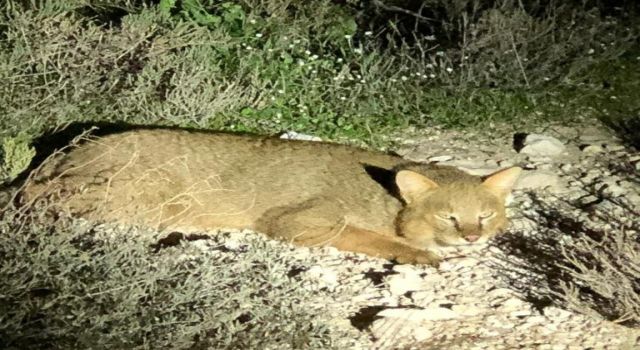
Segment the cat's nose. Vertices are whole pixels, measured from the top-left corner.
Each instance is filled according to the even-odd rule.
[[[473,242],[477,241],[480,237],[479,235],[468,235],[463,238],[469,242]]]

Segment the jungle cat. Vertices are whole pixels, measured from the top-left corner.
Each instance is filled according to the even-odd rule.
[[[31,201],[43,195],[55,197],[61,210],[93,220],[147,225],[160,230],[190,232],[228,228],[247,228],[303,246],[332,246],[344,251],[356,252],[406,263],[438,264],[440,257],[430,249],[437,246],[462,245],[484,242],[504,229],[507,224],[504,202],[521,170],[517,167],[504,169],[482,179],[452,167],[409,162],[400,157],[339,144],[181,130],[140,129],[90,139],[64,154],[51,158],[33,173],[25,188],[25,200]]]

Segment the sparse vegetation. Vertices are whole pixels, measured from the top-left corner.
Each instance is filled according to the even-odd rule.
[[[31,1],[7,0],[0,5],[0,184],[7,184],[23,171],[34,153],[28,141],[48,131],[72,122],[118,122],[266,133],[294,130],[332,139],[353,140],[377,146],[387,142],[383,137],[410,126],[487,127],[493,124],[525,125],[553,120],[570,122],[580,117],[600,117],[619,128],[630,144],[638,144],[640,62],[638,8],[635,2],[500,0],[351,1],[207,0],[53,0]],[[311,308],[321,293],[307,294],[288,273],[288,266],[302,264],[279,249],[257,241],[239,251],[203,256],[194,242],[152,252],[148,242],[130,238],[97,238],[96,230],[65,219],[53,219],[38,211],[26,212],[9,207],[0,213],[0,348],[27,348],[40,343],[42,348],[251,348],[324,348],[341,347],[340,333]],[[558,273],[564,283],[552,279],[554,297],[576,310],[639,324],[638,238],[618,227],[614,232],[578,230],[571,249],[565,249]],[[552,223],[571,218],[560,214],[550,220],[550,236],[562,228]]]
[[[496,266],[506,279],[524,295],[540,307],[551,304],[557,304],[580,313],[606,319],[633,327],[640,326],[640,227],[634,218],[640,214],[624,200],[594,193],[590,202],[586,204],[583,199],[572,200],[560,198],[546,198],[531,194],[533,205],[524,211],[524,217],[539,224],[543,232],[535,235],[517,234],[501,238],[508,263]]]
[[[295,258],[290,248],[258,237],[240,237],[233,245],[219,237],[182,242],[174,246],[158,247],[151,232],[135,228],[90,225],[85,222],[64,218],[54,219],[39,210],[25,211],[6,207],[0,217],[0,349],[156,349],[160,348],[183,349],[268,349],[340,349],[349,348],[350,336],[336,326],[324,309],[330,292],[303,287],[301,275],[294,272],[306,270],[313,263],[312,258]]]

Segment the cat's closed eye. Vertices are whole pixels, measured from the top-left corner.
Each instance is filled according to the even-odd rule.
[[[489,211],[487,212],[479,213],[478,218],[480,222],[485,221],[494,217],[495,217],[496,213],[495,211]]]
[[[435,215],[436,217],[437,218],[443,221],[454,224],[458,222],[459,219],[458,219],[457,215],[456,215],[452,213],[439,213]]]

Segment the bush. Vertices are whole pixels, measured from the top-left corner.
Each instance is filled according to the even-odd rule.
[[[7,349],[143,348],[200,349],[208,348],[243,349],[302,349],[348,348],[351,337],[335,325],[325,307],[326,300],[332,297],[329,292],[304,288],[301,283],[302,279],[295,271],[303,270],[312,263],[312,258],[294,258],[289,247],[254,236],[230,239],[220,236],[181,243],[175,246],[154,246],[154,233],[135,228],[90,225],[85,222],[47,216],[42,209],[30,211],[5,208],[0,219],[0,348]]]
[[[35,151],[33,147],[29,146],[30,138],[24,134],[19,134],[18,137],[7,137],[2,140],[0,152],[0,186],[4,183],[8,183],[15,179],[22,172],[28,167],[31,160],[35,155]]]
[[[640,226],[635,218],[640,212],[629,203],[618,198],[608,198],[602,194],[586,197],[595,199],[589,204],[585,204],[584,199],[548,198],[531,195],[533,205],[522,214],[537,226],[536,233],[529,233],[525,230],[500,239],[505,255],[496,268],[507,281],[537,306],[555,304],[576,312],[613,321],[632,327],[640,327]]]
[[[21,5],[15,1],[7,2],[0,21],[0,104],[6,110],[0,123],[1,135],[16,135],[20,129],[36,135],[50,128],[73,121],[118,121],[268,133],[295,130],[330,138],[345,138],[380,144],[383,135],[412,125],[423,127],[436,123],[448,126],[485,126],[492,122],[503,122],[574,118],[578,113],[588,113],[595,100],[591,97],[603,78],[596,66],[609,64],[636,45],[639,31],[630,4],[612,12],[595,2],[577,6],[531,1],[432,0],[413,10],[411,2],[351,1],[343,5],[330,1],[248,1],[228,2],[208,0],[144,2],[124,0],[112,3],[86,0],[64,0]],[[407,16],[404,6],[415,12]]]

